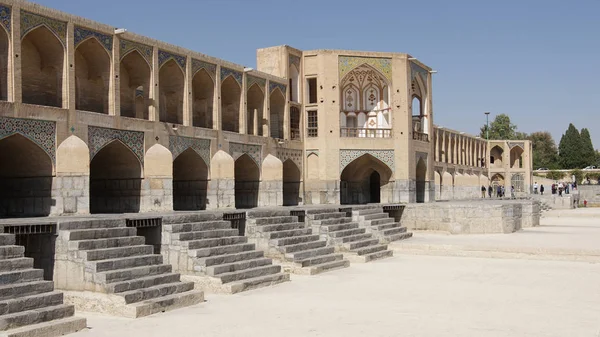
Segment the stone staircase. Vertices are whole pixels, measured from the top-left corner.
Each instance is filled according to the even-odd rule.
[[[306,210],[306,222],[312,227],[313,231],[320,234],[321,238],[327,240],[329,244],[336,247],[336,250],[343,253],[345,258],[353,262],[367,262],[389,257],[393,256],[393,252],[387,249],[387,244],[381,244],[379,239],[374,237],[373,233],[369,233],[366,228],[360,226],[357,222],[353,222],[351,217],[335,208],[329,209],[310,209]]]
[[[294,273],[312,275],[336,269],[348,267],[350,262],[340,253],[336,253],[334,246],[328,246],[327,240],[321,239],[319,234],[314,234],[311,228],[307,227],[305,223],[298,221],[298,216],[291,216],[288,210],[257,210],[248,212],[248,218],[246,224],[246,235],[261,249],[265,251],[266,255],[275,259],[287,270]]]
[[[74,305],[63,304],[63,293],[54,290],[54,282],[43,280],[43,270],[33,268],[33,259],[24,257],[25,247],[15,245],[15,236],[10,234],[0,234],[0,336],[40,336],[53,337],[75,332],[87,327],[85,318],[74,317]]]
[[[163,237],[162,252],[166,259],[181,273],[183,279],[195,282],[198,288],[215,293],[235,293],[285,282],[290,280],[289,274],[281,272],[281,266],[273,264],[271,259],[265,257],[263,251],[257,251],[254,244],[248,242],[248,238],[239,235],[238,229],[232,229],[230,221],[222,221],[222,214],[216,213],[194,214],[163,218]]]
[[[172,272],[172,265],[163,264],[163,255],[154,254],[154,247],[145,243],[145,237],[136,236],[136,228],[128,228],[124,219],[116,220],[102,220],[67,221],[59,224],[59,237],[57,241],[57,252],[55,266],[55,281],[59,288],[71,290],[64,295],[79,309],[85,311],[97,311],[131,318],[135,318],[204,302],[203,292],[194,289],[194,282],[181,282],[179,274]]]
[[[379,239],[381,243],[389,243],[395,241],[411,238],[413,233],[407,231],[407,227],[402,227],[401,224],[384,212],[382,205],[362,205],[352,207],[352,221],[358,222],[360,226],[366,228],[368,233],[372,233],[374,237]]]

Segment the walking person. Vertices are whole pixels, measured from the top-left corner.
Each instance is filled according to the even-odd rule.
[[[511,199],[515,199],[515,191],[514,186],[511,186]]]
[[[544,186],[543,183],[540,187],[540,192],[542,196],[544,193]]]
[[[489,185],[488,188],[488,197],[491,198],[492,198],[492,194],[493,190],[491,185]]]
[[[501,191],[502,193],[501,186],[497,186],[496,193],[496,197],[499,198],[501,197]]]
[[[482,198],[485,198],[486,193],[486,189],[485,186],[482,185],[481,188],[481,194]]]
[[[535,182],[533,187],[534,189],[534,194],[538,194],[538,186],[537,182]]]
[[[502,186],[501,191],[501,197],[504,197],[505,195],[505,188],[506,187]]]
[[[562,182],[559,182],[558,185],[558,193],[560,197],[562,197],[562,193],[563,193],[564,186]]]

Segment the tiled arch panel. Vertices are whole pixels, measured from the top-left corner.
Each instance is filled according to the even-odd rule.
[[[351,162],[365,154],[368,154],[378,159],[388,166],[393,173],[395,171],[394,154],[394,150],[364,150],[340,150],[339,159],[340,157],[340,173],[343,171],[345,167],[351,163]]]
[[[169,141],[169,149],[173,155],[173,159],[177,158],[183,152],[190,148],[196,152],[203,160],[208,167],[210,167],[210,146],[211,142],[210,139],[193,138],[189,137],[174,136],[170,136]]]
[[[246,90],[248,90],[250,89],[252,85],[257,84],[261,90],[264,93],[266,82],[266,80],[262,78],[254,76],[248,75],[246,77]]]
[[[53,19],[33,13],[27,11],[21,10],[21,39],[28,33],[38,27],[43,25],[53,32],[58,38],[65,47],[66,41],[67,23],[65,22]]]
[[[284,162],[289,159],[290,159],[296,164],[298,168],[302,171],[302,150],[289,149],[285,148],[277,148],[277,157],[283,162]]]
[[[363,64],[366,64],[374,68],[380,72],[385,76],[387,80],[391,81],[392,77],[392,70],[391,59],[387,58],[363,57],[340,56],[338,62],[339,60],[339,78],[343,79],[346,74],[347,74],[355,68]]]
[[[135,50],[140,53],[141,56],[147,61],[149,65],[152,65],[152,58],[153,50],[151,46],[140,43],[122,39],[120,42],[120,55],[121,61],[130,51]]]
[[[249,144],[230,142],[229,145],[229,154],[236,160],[245,153],[249,156],[255,161],[259,168],[261,167],[262,159],[262,152],[261,154],[262,147],[261,145],[253,144]]]
[[[0,5],[0,24],[5,28],[8,33],[12,32],[11,31],[12,10],[11,7],[6,6],[4,5]],[[9,38],[10,38],[10,34],[9,34]]]
[[[96,38],[106,50],[110,53],[112,52],[113,44],[113,37],[96,31],[90,30],[86,28],[76,26],[74,32],[74,46],[77,47],[81,43],[91,37]]]
[[[143,165],[144,159],[144,132],[134,131],[129,131],[114,129],[88,126],[88,143],[90,154],[90,162],[98,152],[105,146],[114,140],[118,140],[130,149]]]
[[[279,88],[284,96],[286,95],[286,85],[279,83],[271,81],[270,83],[269,81],[269,93],[272,93],[275,89]]]
[[[216,65],[210,63],[195,59],[192,59],[192,74],[194,75],[199,71],[204,68],[206,71],[213,80],[214,81],[215,80],[216,72]]]
[[[16,118],[0,117],[0,140],[15,134],[19,134],[27,138],[42,148],[50,157],[54,164],[56,161],[56,123],[52,121],[37,120],[29,119],[20,119]]]
[[[186,57],[184,56],[172,53],[162,50],[159,49],[158,54],[158,61],[159,65],[158,66],[160,67],[165,63],[171,59],[173,59],[181,68],[184,72],[185,74],[186,64]]]
[[[242,78],[243,76],[241,72],[239,71],[224,67],[221,67],[220,71],[221,81],[222,82],[229,76],[231,75],[238,83],[242,88]]]

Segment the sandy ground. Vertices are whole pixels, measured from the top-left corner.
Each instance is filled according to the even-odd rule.
[[[315,276],[293,277],[292,282],[235,295],[207,295],[207,302],[196,306],[134,320],[87,314],[89,329],[70,336],[291,336],[430,336],[517,337],[521,336],[600,337],[600,263],[458,257],[405,255],[397,251],[394,258],[367,264],[354,264],[349,268]],[[564,218],[543,218],[543,227],[531,230],[533,234],[523,232],[507,235],[489,236],[444,236],[444,240],[483,240],[485,244],[528,246],[535,245],[552,248],[600,247],[600,219]],[[421,240],[422,234],[418,233],[415,238]]]

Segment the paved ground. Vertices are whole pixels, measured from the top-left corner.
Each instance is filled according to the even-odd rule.
[[[350,268],[312,277],[293,277],[292,282],[273,287],[230,296],[207,296],[207,302],[196,306],[136,320],[130,320],[87,314],[90,329],[72,336],[290,336],[387,336],[429,336],[518,337],[523,336],[600,337],[600,264],[583,262],[537,261],[526,259],[503,259],[407,255],[396,252],[397,257],[369,264],[353,264]],[[482,240],[489,246],[488,240],[499,246],[516,247],[534,245],[544,248],[576,249],[579,245],[592,249],[600,236],[600,222],[591,218],[563,218],[543,218],[545,226],[526,232],[496,236],[445,236],[444,240]],[[418,232],[415,238],[420,240],[424,234]]]

